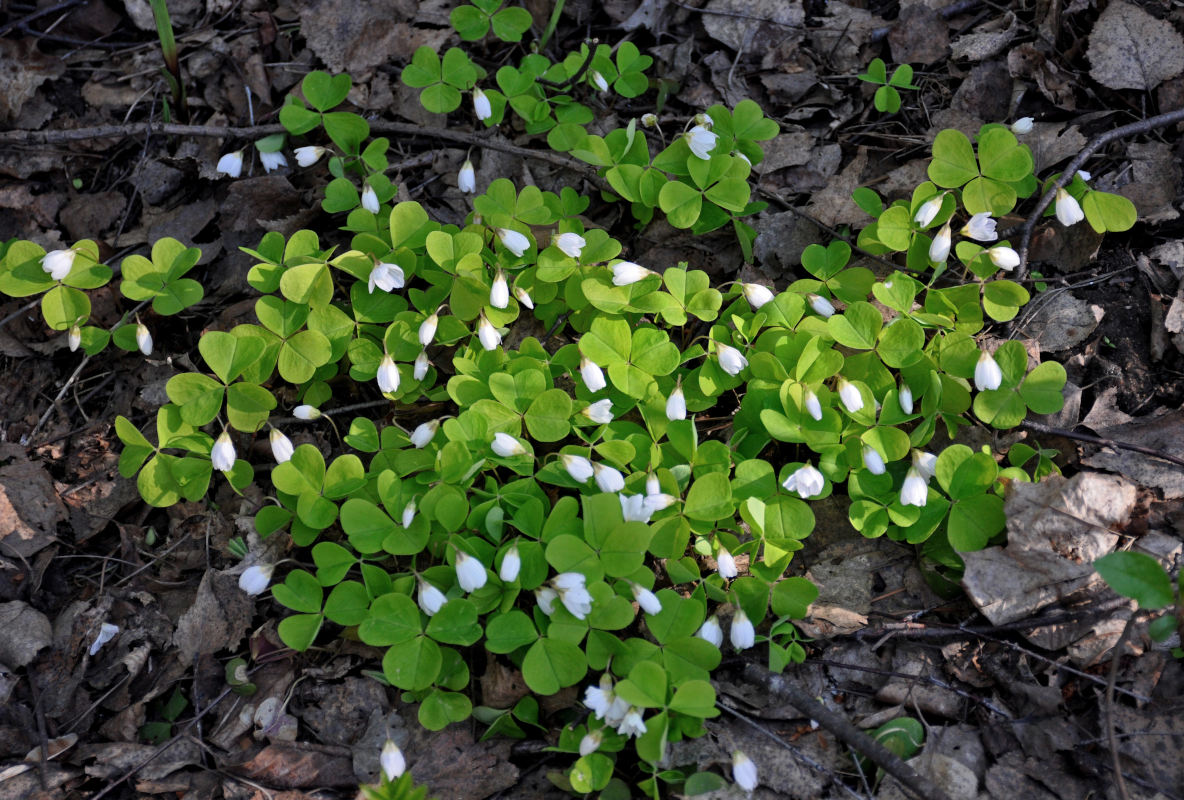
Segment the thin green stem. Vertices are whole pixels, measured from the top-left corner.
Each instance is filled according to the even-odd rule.
[[[545,48],[550,38],[553,34],[564,9],[565,4],[565,0],[556,0],[556,2],[546,28],[539,43],[539,49],[541,50]]]

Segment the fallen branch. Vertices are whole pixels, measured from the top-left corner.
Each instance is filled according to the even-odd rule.
[[[1025,429],[1037,433],[1067,438],[1108,447],[1136,452],[1166,461],[1184,468],[1184,459],[1172,455],[1159,450],[1131,443],[1065,429],[1055,428],[1031,421],[1026,420],[1020,424]]]
[[[124,138],[150,134],[198,137],[255,139],[287,131],[282,125],[274,124],[242,127],[232,126],[190,125],[156,122],[142,122],[123,125],[109,125],[70,129],[54,129],[39,131],[20,130],[0,131],[0,144],[27,145],[43,145],[116,138]],[[376,121],[369,124],[372,133],[436,139],[492,150],[550,163],[556,166],[582,173],[601,190],[611,190],[607,182],[593,171],[587,164],[552,151],[526,148],[488,137],[443,128],[429,127],[406,123]]]
[[[1170,125],[1184,121],[1184,108],[1182,108],[1110,130],[1095,137],[1079,152],[1040,199],[1028,218],[1020,227],[1020,245],[1018,249],[1020,261],[1014,272],[1015,279],[1023,279],[1027,274],[1029,244],[1034,227],[1040,220],[1044,211],[1055,198],[1057,190],[1070,183],[1077,171],[1095,151],[1112,141]]]
[[[805,716],[816,721],[824,728],[893,776],[912,794],[922,800],[949,800],[948,794],[926,777],[921,775],[883,745],[858,728],[843,715],[827,707],[801,687],[792,677],[774,673],[757,664],[750,663],[745,665],[744,674],[747,679],[764,686],[770,694],[780,695]]]

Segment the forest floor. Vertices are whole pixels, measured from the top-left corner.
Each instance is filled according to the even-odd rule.
[[[325,168],[258,169],[233,182],[214,172],[219,156],[251,141],[213,132],[275,123],[285,97],[314,68],[353,76],[348,102],[373,123],[413,123],[419,133],[392,137],[391,181],[441,222],[462,223],[471,203],[456,187],[457,168],[472,153],[479,187],[498,177],[596,196],[593,177],[507,146],[549,152],[540,137],[478,125],[466,104],[450,116],[427,113],[398,76],[416,48],[460,45],[447,20],[455,0],[178,1],[171,4],[194,123],[213,128],[184,135],[125,134],[125,125],[160,120],[166,91],[152,16],[145,0],[6,1],[0,5],[0,239],[29,238],[49,250],[93,238],[110,265],[167,235],[200,248],[205,301],[174,318],[145,317],[157,340],[152,358],[111,349],[84,362],[23,298],[0,303],[0,608],[0,799],[164,796],[250,800],[349,797],[377,772],[380,746],[394,729],[415,777],[443,800],[566,796],[547,778],[568,765],[542,738],[483,740],[473,720],[429,734],[397,693],[371,679],[376,650],[342,639],[296,654],[276,637],[280,605],[239,592],[230,540],[248,535],[257,496],[221,490],[210,501],[154,510],[117,471],[116,414],[146,424],[203,329],[242,314],[253,300],[241,247],[255,247],[264,232],[311,228],[331,237],[340,221],[320,210]],[[728,774],[731,750],[742,748],[761,768],[756,798],[909,797],[897,780],[862,772],[832,717],[820,720],[790,700],[788,680],[864,731],[905,715],[923,723],[925,743],[911,765],[954,798],[1082,800],[1091,797],[1184,800],[1184,669],[1136,623],[1118,659],[1112,650],[1133,611],[1092,573],[1091,558],[1116,546],[1154,554],[1176,575],[1184,532],[1184,468],[1154,455],[1029,431],[1002,438],[974,429],[964,442],[1005,446],[1020,437],[1054,450],[1066,479],[1054,478],[1007,499],[1010,543],[970,555],[958,591],[935,594],[915,547],[854,532],[842,496],[814,504],[819,526],[793,564],[822,590],[801,630],[808,638],[806,663],[772,676],[757,649],[726,658],[714,679],[727,713],[709,723],[709,736],[675,746],[671,762]],[[1096,134],[1184,106],[1184,12],[1176,2],[1045,3],[735,0],[568,0],[550,50],[563,54],[588,37],[611,43],[625,36],[656,60],[651,72],[677,87],[657,109],[652,91],[633,101],[591,99],[606,130],[656,110],[669,137],[707,106],[754,98],[781,127],[755,177],[769,208],[756,216],[756,257],[747,264],[731,233],[696,238],[657,222],[640,232],[610,203],[589,214],[629,244],[634,260],[653,266],[688,262],[720,283],[739,278],[783,286],[800,274],[802,248],[867,224],[850,192],[870,185],[890,202],[920,183],[936,131],[1035,117],[1027,142],[1041,177],[1065,166]],[[1041,424],[1184,458],[1184,257],[1180,128],[1173,125],[1109,143],[1087,161],[1092,185],[1132,199],[1140,222],[1117,236],[1042,222],[1032,243],[1033,299],[1009,329],[1035,356],[1062,361],[1069,375],[1066,409]],[[857,79],[874,57],[917,68],[897,114],[874,109],[871,85]],[[522,696],[521,675],[493,661],[474,670],[481,703],[496,706]],[[252,658],[256,695],[228,694],[224,664],[240,654]],[[34,143],[10,132],[110,127],[102,137]],[[130,304],[111,288],[93,293],[95,320],[113,325]],[[521,56],[520,45],[470,45],[474,57],[490,71]],[[525,0],[539,32],[552,12],[550,0]],[[115,640],[89,653],[102,622],[119,626]],[[544,715],[573,703],[570,692],[543,703]]]

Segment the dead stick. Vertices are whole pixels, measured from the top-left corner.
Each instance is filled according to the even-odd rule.
[[[1122,800],[1130,800],[1123,773],[1118,749],[1114,713],[1114,692],[1118,674],[1122,651],[1137,621],[1142,615],[1140,611],[1136,611],[1129,617],[1115,646],[1109,672],[1105,696],[1107,736],[1115,777],[1116,787]]]
[[[1071,430],[1055,428],[1031,421],[1025,420],[1020,426],[1037,433],[1062,437],[1113,448],[1128,450],[1164,460],[1184,468],[1184,460],[1159,450],[1135,444],[1089,434],[1079,433]]]
[[[1184,108],[1182,108],[1110,130],[1095,137],[1082,149],[1040,199],[1027,219],[1020,228],[1021,234],[1019,251],[1020,263],[1013,274],[1017,280],[1026,277],[1028,264],[1028,251],[1032,232],[1044,211],[1053,200],[1058,190],[1069,183],[1088,157],[1101,147],[1112,141],[1184,121]]]
[[[35,131],[23,130],[0,131],[0,144],[53,144],[114,138],[123,138],[149,134],[220,138],[257,138],[287,131],[282,125],[264,125],[243,127],[200,125],[188,125],[154,122],[142,122],[123,125],[110,125],[71,129]],[[549,150],[538,150],[522,147],[498,140],[460,131],[405,123],[377,121],[370,123],[371,133],[392,134],[439,139],[543,161],[584,174],[600,189],[609,190],[608,182],[594,173],[590,165]]]
[[[774,673],[756,664],[749,663],[745,665],[744,675],[750,680],[763,684],[771,692],[785,697],[794,707],[871,760],[899,781],[909,792],[922,800],[949,800],[948,795],[925,776],[921,775],[883,745],[857,728],[843,715],[830,709],[809,694],[789,676]]]

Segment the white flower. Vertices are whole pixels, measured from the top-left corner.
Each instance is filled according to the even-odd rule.
[[[914,399],[912,391],[908,384],[901,382],[898,394],[898,400],[901,410],[906,414],[912,414],[914,407]]]
[[[73,248],[49,251],[41,260],[41,267],[54,281],[62,281],[68,276],[72,268],[76,253]]]
[[[505,309],[509,303],[509,289],[507,280],[504,271],[499,269],[492,284],[490,294],[490,305],[498,309]]]
[[[525,234],[508,228],[499,228],[496,233],[503,245],[516,257],[521,257],[530,247],[530,240]]]
[[[813,391],[807,390],[804,397],[804,403],[807,411],[815,421],[821,421],[822,417],[822,411],[818,397]]]
[[[499,432],[495,434],[490,448],[499,456],[506,458],[523,455],[527,453],[525,448],[518,439],[504,432]]]
[[[564,468],[572,479],[580,483],[585,483],[594,475],[594,468],[592,464],[588,459],[581,456],[570,454],[560,454],[559,458]]]
[[[625,736],[632,736],[636,737],[646,734],[647,728],[641,716],[641,711],[634,706],[630,706],[623,719],[617,729],[618,734]]]
[[[515,287],[513,291],[516,298],[522,305],[529,309],[534,309],[534,303],[528,292],[523,288],[519,287]]]
[[[662,490],[659,477],[652,471],[647,474],[646,483],[646,492],[647,496],[655,496],[662,493]]]
[[[616,264],[612,265],[613,277],[613,284],[616,286],[625,286],[630,285],[656,273],[633,262],[625,261],[621,261]]]
[[[417,509],[415,501],[413,500],[405,505],[401,515],[401,523],[404,528],[409,528],[413,522]]]
[[[499,572],[499,579],[505,583],[511,583],[516,580],[519,574],[521,566],[521,559],[517,545],[515,543],[504,556]]]
[[[376,192],[368,181],[363,184],[363,190],[361,196],[361,207],[373,214],[378,214],[380,207]]]
[[[582,412],[587,417],[596,424],[607,424],[613,422],[613,416],[611,411],[612,405],[612,401],[608,399],[602,399],[586,407]]]
[[[694,123],[709,129],[713,128],[714,121],[707,113],[697,113],[693,119]]]
[[[786,490],[798,493],[800,497],[804,499],[821,494],[825,486],[825,478],[822,473],[808,462],[790,474],[782,484]]]
[[[213,468],[222,472],[226,472],[232,469],[236,460],[236,452],[228,432],[224,430],[220,435],[213,446],[210,455]]]
[[[583,621],[591,611],[592,598],[587,590],[584,575],[580,573],[568,572],[559,575],[550,582],[558,593],[559,598],[570,614]]]
[[[294,153],[297,163],[301,167],[308,167],[314,164],[322,158],[326,151],[325,147],[311,145],[295,148]]]
[[[717,570],[721,578],[728,580],[735,578],[738,574],[738,570],[733,556],[725,547],[721,546],[716,556],[717,566]]]
[[[384,393],[392,393],[397,391],[400,383],[400,375],[397,366],[389,354],[384,354],[377,371],[377,381],[380,391]]]
[[[278,151],[266,152],[260,151],[259,154],[260,161],[266,173],[282,167],[287,167],[288,163],[286,158],[282,152]]]
[[[594,86],[600,91],[603,92],[608,91],[609,85],[607,81],[599,71],[595,70],[589,70],[589,79]]]
[[[582,378],[590,392],[595,393],[600,391],[608,386],[602,369],[594,362],[589,359],[581,357],[580,372]]]
[[[457,549],[456,554],[455,569],[459,585],[464,593],[471,593],[481,588],[485,585],[487,578],[485,567],[478,559],[469,555],[463,551]]]
[[[242,591],[251,596],[257,596],[267,589],[274,571],[274,566],[270,564],[257,564],[247,568],[240,576],[238,584]]]
[[[380,763],[383,774],[388,782],[394,781],[404,773],[406,768],[405,758],[400,749],[389,737],[383,746],[380,757]]]
[[[237,178],[241,176],[243,165],[243,150],[240,150],[222,155],[217,163],[216,168],[217,173],[225,174],[232,178]]]
[[[739,350],[729,345],[718,342],[716,344],[716,353],[721,369],[728,374],[734,376],[739,374],[742,370],[748,366],[748,361]]]
[[[605,465],[596,463],[592,463],[592,467],[595,480],[599,488],[604,492],[618,492],[624,489],[625,482],[622,473],[615,468]]]
[[[975,368],[974,379],[977,391],[997,390],[1002,383],[1002,371],[990,353],[982,352]]]
[[[932,241],[928,253],[928,257],[931,262],[939,264],[945,263],[948,258],[951,246],[951,230],[948,221],[939,231]]]
[[[467,159],[459,170],[457,181],[457,185],[459,190],[464,193],[474,193],[476,187],[475,170],[471,160]]]
[[[997,221],[991,217],[990,212],[981,212],[973,215],[960,231],[961,235],[975,240],[987,242],[997,240]]]
[[[413,379],[417,381],[423,380],[427,374],[431,364],[431,362],[427,355],[426,350],[422,350],[413,363]]]
[[[96,635],[88,650],[89,656],[94,656],[102,646],[113,639],[120,629],[119,627],[113,624],[105,622],[101,624],[100,629]]]
[[[718,141],[718,135],[701,125],[695,125],[686,134],[686,141],[692,153],[701,160],[709,160],[711,151],[715,148]]]
[[[755,642],[755,632],[753,624],[749,619],[743,609],[739,607],[733,617],[729,633],[729,639],[733,647],[740,651],[751,648]]]
[[[474,88],[472,92],[472,98],[475,113],[479,120],[483,121],[492,117],[492,110],[490,101],[483,91],[479,88]]]
[[[718,648],[721,648],[723,643],[723,635],[722,628],[716,615],[713,615],[705,621],[696,634],[697,637],[706,641]]]
[[[269,434],[270,444],[273,456],[277,463],[283,463],[290,460],[294,452],[294,446],[290,439],[282,432],[278,429],[272,428]]]
[[[437,420],[431,420],[421,424],[414,429],[410,436],[410,443],[417,449],[421,449],[427,446],[433,439],[441,423]]]
[[[483,348],[487,351],[494,351],[501,343],[502,339],[501,335],[498,331],[488,320],[482,313],[478,323],[478,338]]]
[[[720,625],[720,618],[713,614],[711,614],[695,634],[695,636],[717,647],[723,647],[723,629]]]
[[[418,340],[422,347],[426,347],[431,344],[438,328],[439,318],[437,313],[435,312],[426,317],[419,327],[418,332]]]
[[[928,226],[938,214],[941,209],[944,199],[945,193],[943,192],[928,200],[919,207],[914,219],[915,223],[923,228]]]
[[[1032,117],[1027,116],[1018,119],[1010,125],[1010,129],[1014,134],[1023,135],[1030,133],[1032,131],[1034,121]]]
[[[421,578],[418,581],[417,603],[424,613],[430,617],[437,613],[446,602],[446,596],[436,587],[432,584]]]
[[[1085,170],[1080,170],[1080,169],[1076,171],[1076,175],[1084,182],[1090,181],[1092,177],[1091,173]]]
[[[604,719],[615,699],[615,694],[613,690],[613,682],[611,676],[605,672],[601,677],[598,686],[588,686],[585,691],[584,703],[598,719]]]
[[[152,335],[146,326],[138,322],[136,330],[136,337],[137,345],[142,354],[146,356],[151,355],[154,343]]]
[[[677,502],[677,498],[669,494],[659,492],[652,494],[647,494],[644,499],[644,506],[648,515],[652,514],[665,509]]]
[[[915,467],[909,467],[900,494],[900,501],[902,505],[910,505],[921,507],[926,506],[928,491],[927,480],[919,473]]]
[[[816,294],[811,293],[807,295],[808,300],[813,310],[822,317],[828,318],[834,315],[835,311],[835,307],[828,299]]]
[[[1083,220],[1085,216],[1078,201],[1062,188],[1059,188],[1056,193],[1055,208],[1055,213],[1058,220],[1063,226],[1070,226]]]
[[[650,509],[646,502],[649,498],[644,495],[635,495],[627,496],[623,494],[618,495],[622,511],[623,521],[628,522],[633,521],[644,522],[648,522],[653,512]]]
[[[579,259],[583,250],[586,245],[586,240],[577,233],[567,232],[556,235],[552,241],[555,246],[566,255],[574,259]]]
[[[1004,270],[1010,271],[1019,265],[1020,261],[1019,255],[1014,249],[1004,246],[995,246],[987,250],[987,255],[995,266]]]
[[[75,352],[81,344],[81,329],[76,323],[69,331],[67,339],[69,348],[71,352]]]
[[[646,614],[653,615],[661,613],[662,607],[660,599],[651,591],[636,583],[631,583],[631,591],[635,600]]]
[[[853,384],[840,376],[838,385],[840,398],[847,411],[853,414],[861,410],[864,406],[863,398],[859,389]]]
[[[687,410],[684,393],[679,383],[675,388],[667,400],[665,408],[665,413],[669,421],[681,420],[685,420],[687,416]]]
[[[383,262],[376,262],[372,268],[368,278],[368,292],[373,293],[375,286],[388,293],[395,289],[402,288],[405,284],[405,277],[403,269],[398,264]]]
[[[762,285],[754,283],[742,283],[741,287],[744,295],[754,310],[758,310],[766,304],[774,300],[775,296],[773,292],[768,288]]]
[[[928,481],[935,475],[937,460],[937,456],[929,453],[918,450],[914,450],[912,454],[913,465],[924,480]]]
[[[578,749],[581,757],[589,755],[599,749],[603,738],[603,734],[601,729],[590,730],[581,740]]]
[[[656,115],[651,113],[642,114],[641,121],[644,127],[655,127],[658,123],[658,119]]]
[[[734,781],[743,790],[750,793],[754,791],[758,784],[757,768],[754,762],[743,753],[737,749],[733,754],[732,768]]]
[[[886,469],[885,463],[879,452],[869,445],[865,445],[862,450],[862,458],[864,466],[874,475],[881,475],[885,473]]]
[[[539,607],[547,616],[551,616],[554,612],[554,604],[558,597],[558,593],[550,587],[545,586],[535,590],[536,601]]]
[[[310,405],[305,404],[293,408],[293,416],[302,420],[314,420],[322,416],[322,412]]]

